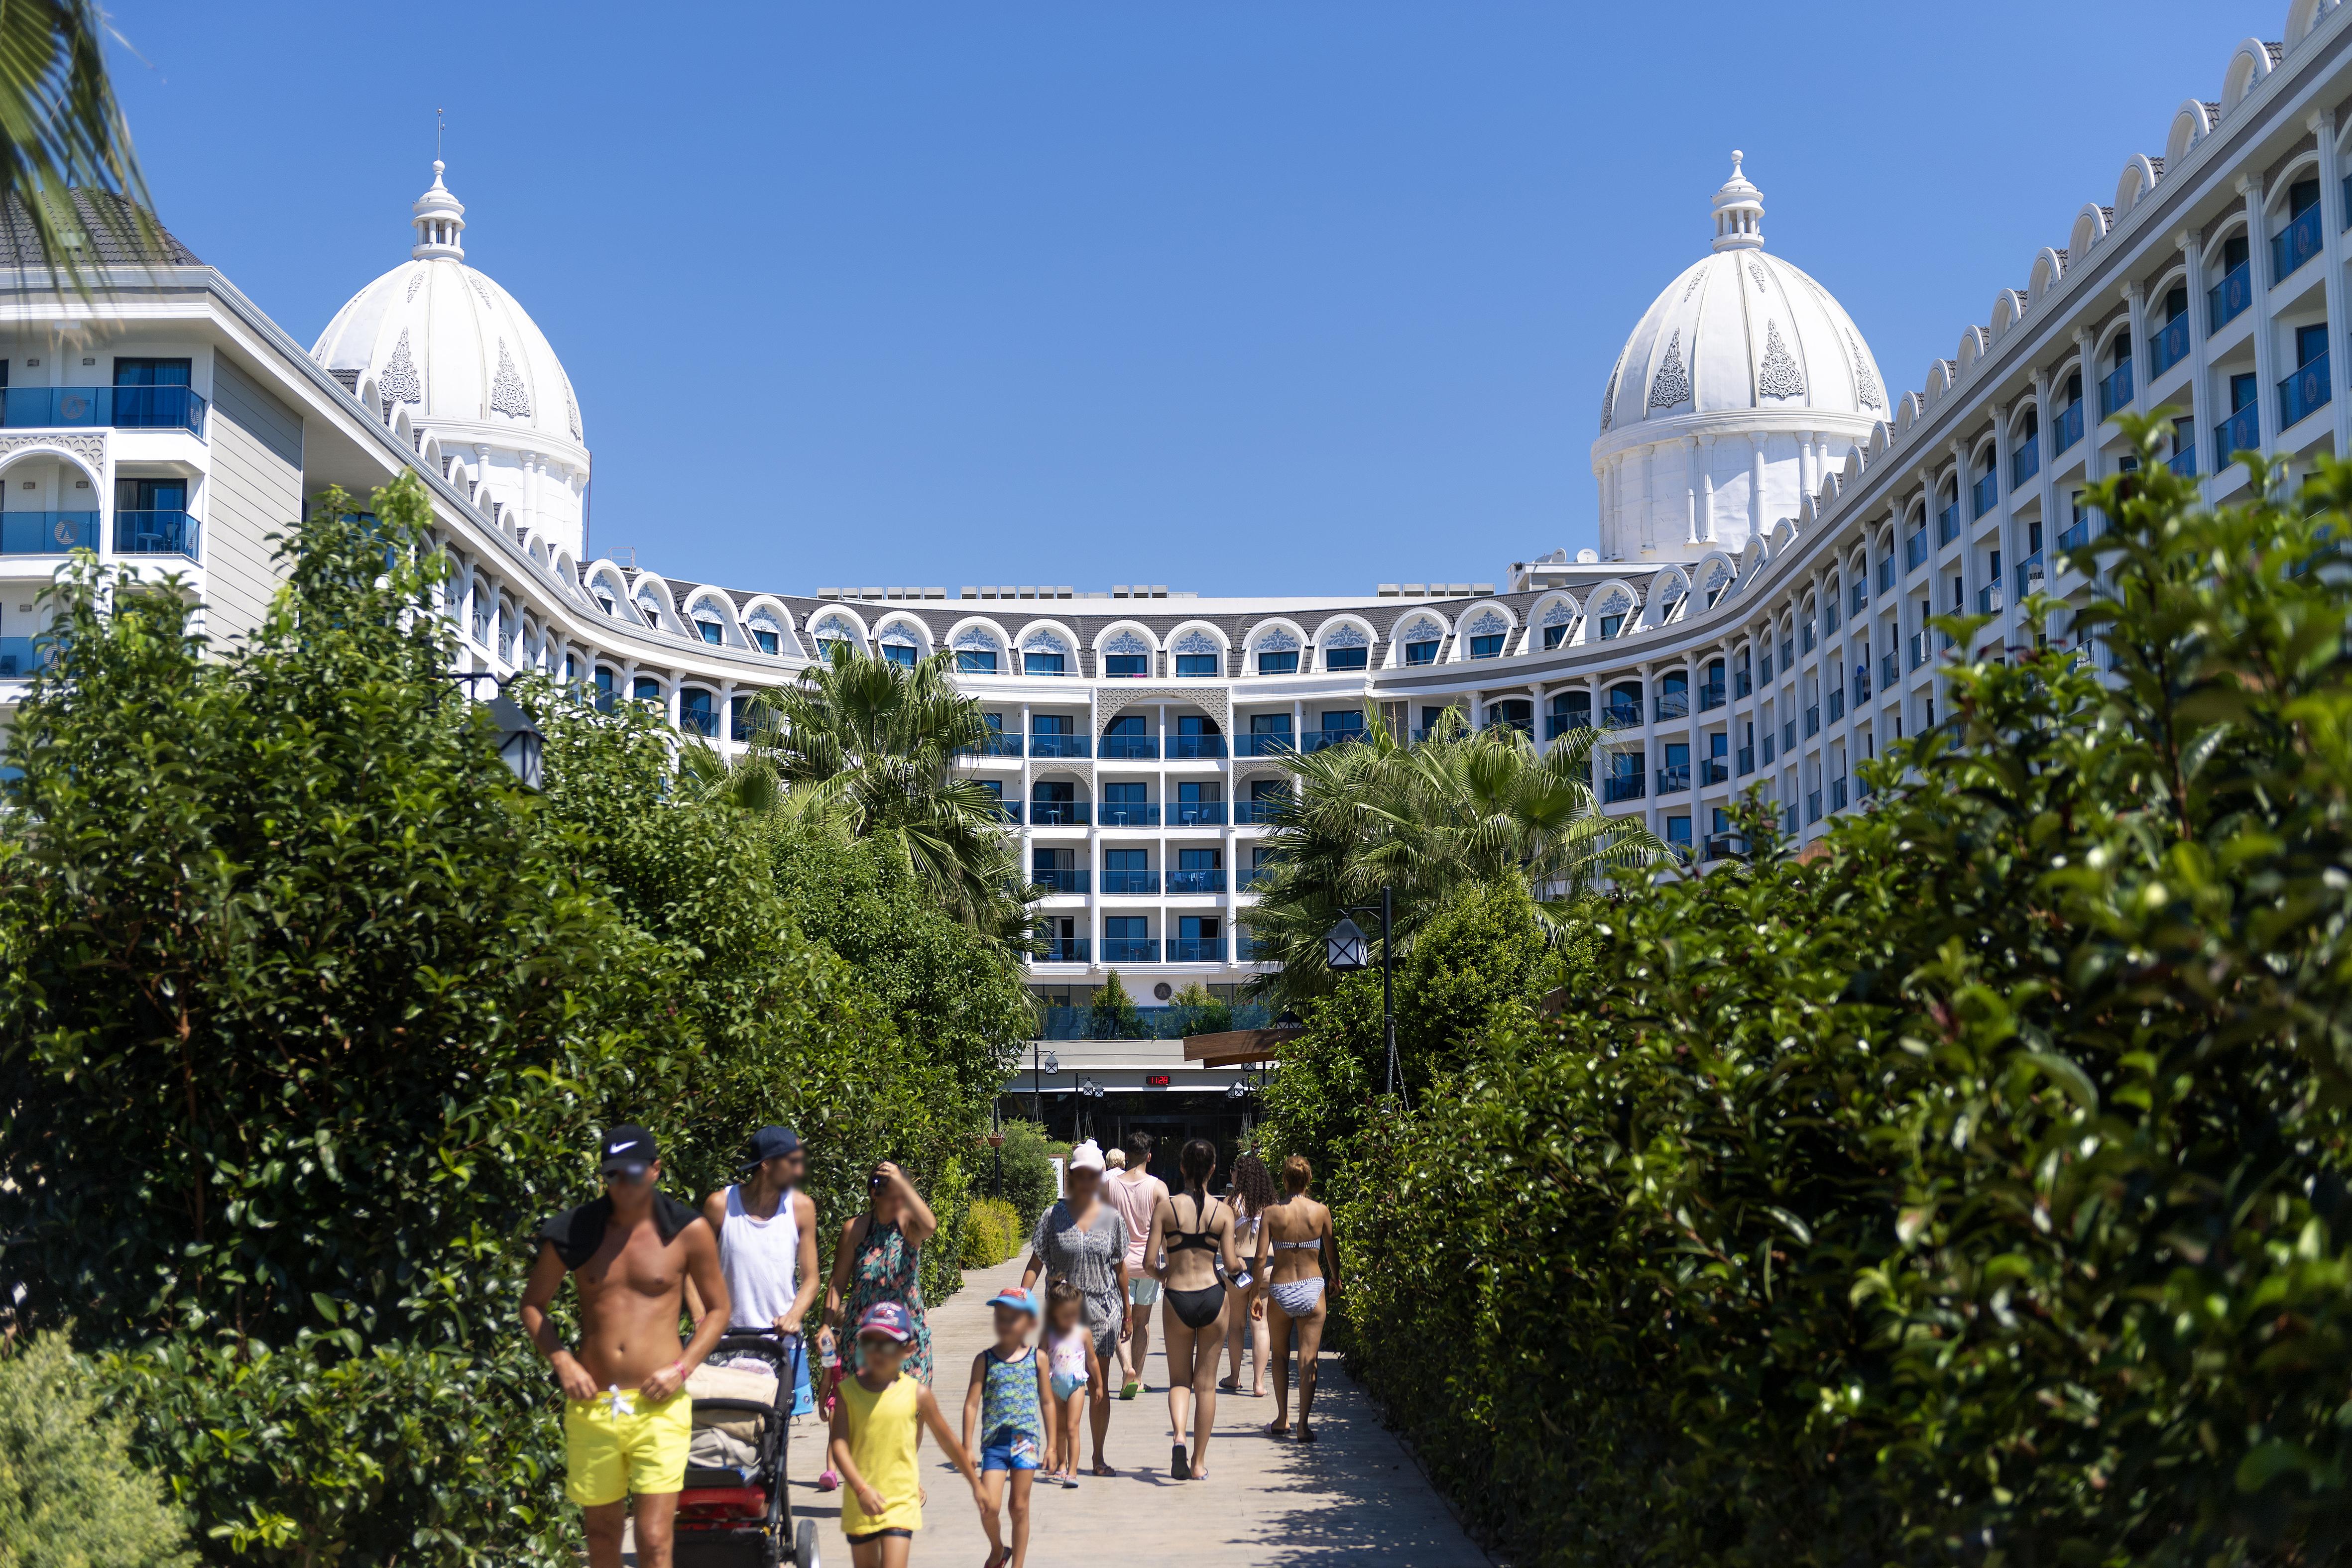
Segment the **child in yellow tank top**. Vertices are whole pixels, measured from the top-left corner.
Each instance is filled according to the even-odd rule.
[[[856,1376],[844,1382],[830,1429],[830,1455],[845,1486],[841,1525],[851,1546],[854,1568],[903,1568],[922,1519],[918,1456],[921,1429],[927,1427],[970,1485],[976,1505],[983,1500],[979,1478],[971,1458],[941,1415],[930,1389],[901,1371],[912,1330],[903,1306],[886,1301],[868,1309],[857,1325],[864,1365]]]

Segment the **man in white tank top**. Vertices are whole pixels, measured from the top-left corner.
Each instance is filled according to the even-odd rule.
[[[730,1328],[740,1330],[773,1330],[785,1335],[791,1352],[795,1386],[794,1415],[813,1408],[802,1328],[823,1281],[818,1263],[815,1210],[812,1200],[796,1186],[804,1172],[804,1155],[794,1132],[772,1124],[752,1137],[740,1172],[744,1180],[709,1195],[701,1211],[719,1237],[720,1267],[732,1300]],[[699,1316],[699,1301],[689,1300],[689,1314]]]

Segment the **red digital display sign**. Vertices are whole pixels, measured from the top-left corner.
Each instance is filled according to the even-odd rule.
[[[1171,1075],[1163,1074],[1148,1074],[1144,1081],[1146,1087],[1163,1088],[1170,1086],[1171,1080]]]

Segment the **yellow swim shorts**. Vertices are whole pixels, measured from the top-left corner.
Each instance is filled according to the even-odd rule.
[[[691,1437],[691,1397],[682,1391],[664,1401],[649,1404],[635,1392],[624,1391],[615,1396],[607,1392],[587,1401],[566,1401],[564,1416],[567,1469],[566,1493],[571,1501],[585,1508],[622,1501],[625,1495],[674,1493],[682,1490]]]

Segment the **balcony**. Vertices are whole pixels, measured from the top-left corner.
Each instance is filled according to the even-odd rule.
[[[1782,815],[1782,825],[1784,833],[1793,837],[1799,830],[1798,810],[1793,804],[1786,808]]]
[[[1160,822],[1160,809],[1156,802],[1106,802],[1098,806],[1097,824],[1104,827],[1157,827]]]
[[[1285,799],[1255,799],[1247,800],[1237,800],[1233,803],[1234,825],[1270,825],[1276,821],[1277,812],[1288,802]]]
[[[2052,449],[2053,455],[2064,453],[2080,441],[2083,432],[2083,413],[2081,402],[2068,403],[2058,414],[2053,427]]]
[[[2029,480],[2038,475],[2041,460],[2040,441],[2031,437],[2012,453],[2012,488],[2021,487]],[[2079,404],[2070,405],[2076,413],[2076,434],[2079,437]]]
[[[1150,964],[1160,962],[1160,944],[1156,938],[1106,938],[1101,942],[1102,962],[1107,965],[1117,964]]]
[[[1234,753],[1236,757],[1250,758],[1277,757],[1290,753],[1295,749],[1292,737],[1287,731],[1253,733],[1234,737]]]
[[[2272,286],[2275,287],[2320,252],[2323,246],[2321,205],[2315,202],[2291,220],[2272,240],[2273,263]]]
[[[1755,772],[1755,749],[1752,746],[1738,747],[1736,753],[1736,769],[1738,776],[1745,777]]]
[[[2251,306],[2252,287],[2249,261],[2241,263],[2208,289],[2209,320],[2209,337],[2244,312]]]
[[[995,801],[995,818],[1001,822],[1017,825],[1022,822],[1024,812],[1022,804],[1019,800],[1006,801],[1001,800]]]
[[[1091,803],[1084,800],[1032,800],[1029,807],[1030,822],[1033,827],[1050,827],[1087,826],[1090,821]]]
[[[1658,696],[1654,702],[1656,722],[1664,723],[1670,719],[1685,719],[1690,714],[1690,700],[1688,692],[1685,690],[1666,693]]]
[[[1092,873],[1089,868],[1066,868],[1032,870],[1031,882],[1051,894],[1085,894],[1090,893]]]
[[[1982,517],[1994,508],[1998,501],[1998,478],[1995,473],[1989,471],[1973,484],[1970,494],[1972,519]]]
[[[1811,621],[1807,621],[1800,626],[1800,645],[1802,652],[1808,653],[1812,652],[1816,644],[1814,627]],[[1793,659],[1789,659],[1784,657],[1784,664],[1793,664]]]
[[[1909,656],[1908,668],[1916,670],[1923,666],[1927,661],[1927,652],[1925,633],[1916,632],[1910,635],[1908,644]]]
[[[1859,708],[1870,700],[1873,689],[1867,670],[1858,668],[1853,677],[1852,698],[1854,707]]]
[[[2180,477],[2193,477],[2197,476],[2196,455],[2193,444],[2181,447],[2167,463],[2168,470]]]
[[[1906,573],[1918,570],[1926,561],[1928,552],[1926,528],[1922,528],[1906,538],[1904,549],[1904,569]]]
[[[1029,737],[1030,755],[1036,758],[1087,758],[1091,753],[1090,737],[1076,734],[1035,733]]]
[[[1896,576],[1895,562],[1890,556],[1880,559],[1876,569],[1876,587],[1881,593],[1891,591],[1895,587]]]
[[[2106,418],[2132,402],[2135,393],[2132,361],[2125,359],[2099,384],[2098,395],[2101,418]]]
[[[1845,691],[1843,685],[1834,685],[1828,691],[1828,720],[1833,724],[1843,716],[1845,703]]]
[[[1898,655],[1891,650],[1881,658],[1880,677],[1882,686],[1891,688],[1898,682],[1900,672]]]
[[[1350,729],[1338,730],[1327,729],[1308,733],[1304,737],[1303,752],[1315,753],[1337,745],[1363,741],[1365,733],[1362,729]]]
[[[1152,870],[1107,870],[1101,873],[1101,892],[1107,895],[1154,895],[1160,892],[1159,872]]]
[[[1089,963],[1090,938],[1053,938],[1045,941],[1040,951],[1034,955],[1033,961],[1049,963]]]
[[[1160,754],[1157,737],[1117,734],[1106,734],[1101,738],[1097,756],[1104,760],[1129,760],[1157,759]]]
[[[1271,864],[1261,864],[1239,869],[1237,873],[1238,891],[1252,892],[1270,883],[1276,874],[1276,867]]]
[[[2215,427],[2217,472],[2227,468],[2236,452],[2257,450],[2260,444],[2259,413],[2257,404],[2250,402]]]
[[[2071,552],[2088,544],[2092,537],[2089,518],[2077,521],[2060,534],[2056,541],[2056,549],[2062,553]]]
[[[1171,963],[1202,963],[1222,964],[1224,960],[1224,944],[1221,937],[1201,938],[1180,938],[1169,940],[1168,961]]]
[[[97,387],[17,387],[0,392],[0,423],[11,428],[109,427],[126,429],[178,429],[201,437],[207,402],[189,388],[166,386]]]
[[[1546,718],[1545,739],[1555,740],[1573,730],[1591,728],[1591,710],[1587,710],[1549,714]]]
[[[1848,803],[1848,780],[1843,777],[1831,781],[1829,807],[1832,811],[1844,810]]]
[[[2021,602],[2032,595],[2042,592],[2045,588],[2045,571],[2043,558],[2038,553],[2018,564],[2015,570],[2018,597]]]
[[[97,550],[100,535],[98,511],[26,511],[0,512],[0,555],[61,554],[76,549]]]
[[[2004,608],[2004,595],[2002,586],[1997,582],[1981,587],[1976,596],[1979,614],[1992,614],[2000,612]]]
[[[1818,736],[1821,729],[1821,707],[1817,705],[1811,705],[1804,709],[1804,736],[1809,738]],[[1793,748],[1794,739],[1792,736],[1789,740],[1790,747]]]
[[[198,555],[198,529],[194,519],[183,510],[149,510],[145,511],[119,511],[115,514],[114,548],[118,554],[176,554],[194,559]]]
[[[1612,774],[1603,779],[1603,798],[1605,802],[1613,803],[1643,798],[1645,780],[1641,773]]]
[[[1868,601],[1868,586],[1866,581],[1857,580],[1852,586],[1849,596],[1849,614],[1858,615],[1865,612]]]
[[[1226,756],[1224,737],[1221,735],[1180,735],[1170,737],[1168,756],[1171,759],[1186,760],[1222,759]]]
[[[0,637],[0,679],[28,679],[39,664],[46,662],[46,650],[36,649],[36,638],[21,636]]]
[[[1744,699],[1753,695],[1753,679],[1748,668],[1743,666],[1735,672],[1734,680],[1734,698]]]
[[[1609,730],[1619,730],[1640,727],[1643,723],[1642,711],[1638,705],[1612,702],[1601,709],[1601,728]]]
[[[1225,804],[1223,800],[1204,801],[1180,801],[1168,804],[1166,810],[1167,826],[1173,827],[1223,826],[1226,819]]]
[[[2282,430],[2289,429],[2330,402],[2331,394],[2328,353],[2325,350],[2278,383]]]
[[[2174,319],[2154,333],[2150,343],[2151,378],[2158,376],[2188,357],[2190,346],[2189,316],[2185,313]]]
[[[1701,788],[1729,783],[1730,777],[1727,759],[1716,758],[1707,759],[1699,765],[1699,783]]]
[[[1794,751],[1797,742],[1797,722],[1793,717],[1783,722],[1781,728],[1781,750],[1786,753]],[[1769,747],[1767,760],[1770,760]]]
[[[1820,789],[1809,790],[1806,796],[1806,816],[1805,820],[1808,824],[1816,823],[1821,821],[1822,814],[1822,794]]]
[[[1226,891],[1226,873],[1223,868],[1171,870],[1166,873],[1166,891],[1171,894],[1223,894]]]
[[[1691,768],[1686,764],[1658,768],[1655,775],[1657,793],[1662,796],[1671,793],[1687,792],[1691,786]]]
[[[1698,706],[1701,712],[1723,707],[1727,700],[1726,687],[1720,681],[1700,685],[1698,689]]]
[[[1021,758],[1024,749],[1022,737],[992,731],[978,745],[961,749],[960,755],[996,758]]]
[[[1708,836],[1705,841],[1704,852],[1706,860],[1745,859],[1748,853],[1747,842],[1744,835],[1726,832]]]
[[[1937,515],[1937,547],[1950,543],[1958,538],[1960,524],[1958,504],[1957,499],[1941,509]]]

